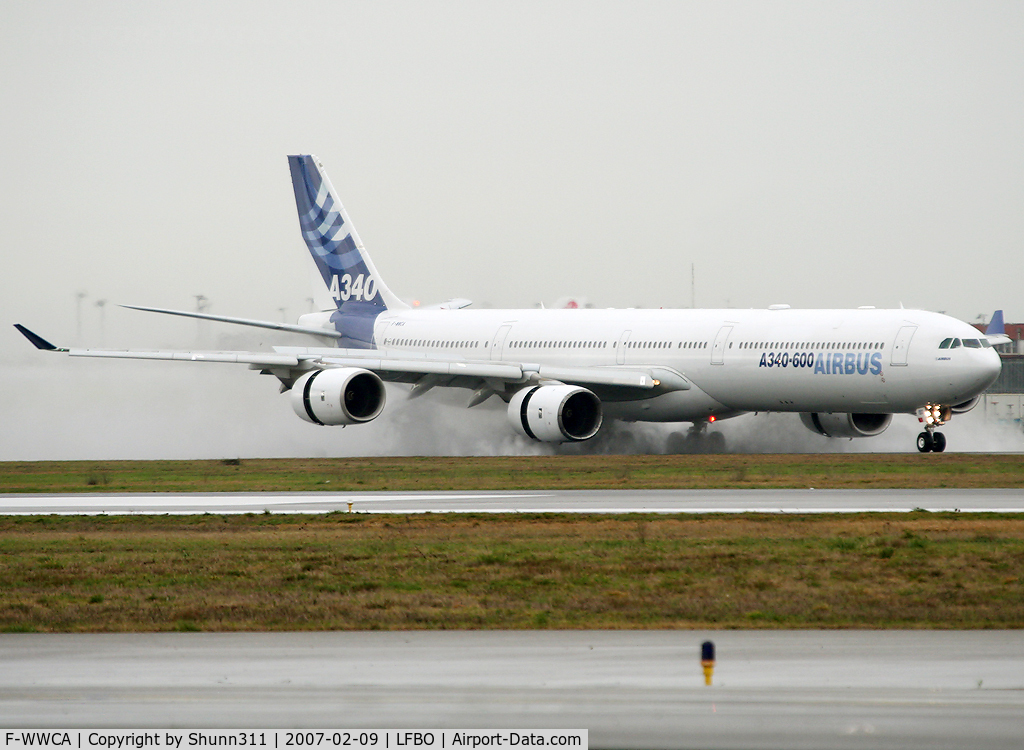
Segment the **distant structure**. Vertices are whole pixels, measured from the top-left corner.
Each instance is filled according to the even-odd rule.
[[[1004,323],[1005,334],[1011,339],[1010,343],[995,347],[999,353],[1002,363],[1002,369],[999,377],[983,395],[982,406],[986,417],[1003,422],[1010,422],[1024,428],[1024,324]],[[983,333],[986,328],[985,324],[975,323],[974,327]]]
[[[1004,323],[1005,335],[1012,340],[1010,343],[1001,345],[994,347],[1000,354],[1011,354],[1024,355],[1024,324]],[[973,326],[983,333],[987,327],[985,323],[974,323]]]
[[[585,297],[561,297],[553,303],[551,309],[591,309],[595,306]]]

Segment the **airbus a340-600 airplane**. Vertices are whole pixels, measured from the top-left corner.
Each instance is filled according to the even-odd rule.
[[[19,324],[18,329],[38,347],[75,356],[242,363],[280,380],[298,417],[318,425],[351,425],[373,421],[385,408],[385,381],[411,385],[411,397],[438,386],[471,390],[470,408],[494,396],[506,402],[509,423],[522,436],[544,442],[586,441],[598,434],[604,419],[693,424],[670,439],[670,450],[723,449],[722,433],[706,430],[709,423],[748,412],[797,412],[808,429],[829,437],[871,437],[885,431],[895,413],[916,413],[924,426],[916,445],[923,452],[945,450],[944,434],[934,431],[954,415],[971,409],[1000,372],[1000,359],[991,344],[1009,341],[995,325],[982,335],[970,325],[938,313],[902,309],[800,310],[777,304],[766,310],[710,309],[570,310],[470,310],[465,299],[413,310],[394,295],[378,273],[316,156],[288,156],[302,234],[322,279],[321,297],[329,309],[301,316],[295,325],[144,307],[136,309],[287,331],[309,336],[315,345],[307,347],[274,347],[274,352],[146,351],[59,349]]]

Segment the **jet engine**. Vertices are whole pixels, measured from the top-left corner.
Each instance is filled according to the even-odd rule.
[[[892,420],[892,414],[838,413],[800,413],[800,419],[809,430],[828,437],[843,437],[847,438],[864,437],[872,437],[880,434],[888,427]]]
[[[601,402],[594,393],[582,387],[569,385],[548,385],[523,388],[514,394],[508,405],[508,418],[520,434],[539,441],[552,442],[582,441],[593,437],[598,431],[602,423]]]
[[[965,413],[975,408],[982,398],[980,394],[967,401],[952,406],[951,409],[952,413],[957,414]]]
[[[320,425],[346,425],[369,422],[380,414],[385,404],[385,389],[382,380],[375,374],[367,370],[356,368],[338,368],[313,371],[302,376],[295,382],[290,392],[291,405],[298,416],[306,421]]]

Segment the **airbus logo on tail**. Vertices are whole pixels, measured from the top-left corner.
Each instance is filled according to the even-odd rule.
[[[368,302],[373,300],[377,295],[377,286],[373,276],[360,273],[353,279],[351,275],[346,273],[340,277],[334,273],[330,286],[330,294],[335,300],[346,301],[351,299]]]

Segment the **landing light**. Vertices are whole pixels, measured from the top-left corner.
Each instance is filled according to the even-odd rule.
[[[946,412],[941,404],[928,403],[916,412],[920,421],[928,425],[942,426],[949,421],[950,415]]]

